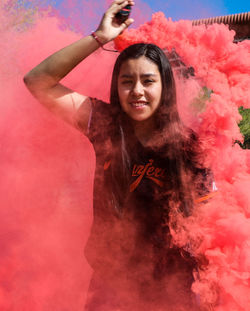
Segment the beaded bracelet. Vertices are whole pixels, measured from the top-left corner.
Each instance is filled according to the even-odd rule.
[[[107,49],[103,47],[103,45],[94,31],[91,33],[91,35],[96,41],[103,50],[111,52],[120,52],[116,50]]]

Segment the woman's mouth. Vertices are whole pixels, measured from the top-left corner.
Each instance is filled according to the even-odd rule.
[[[147,104],[148,106],[148,102],[142,101],[134,101],[136,102],[131,102],[132,107],[135,108],[139,108],[137,109],[144,108]]]

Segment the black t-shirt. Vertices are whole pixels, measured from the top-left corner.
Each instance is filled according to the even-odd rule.
[[[112,109],[110,105],[97,100],[92,99],[92,107],[87,136],[93,145],[96,156],[96,167],[94,185],[94,218],[91,233],[85,250],[85,254],[89,263],[95,271],[99,271],[101,274],[113,276],[118,274],[135,275],[135,271],[145,271],[156,278],[161,278],[161,276],[175,269],[183,269],[191,275],[196,262],[188,254],[172,246],[169,230],[167,223],[168,217],[168,198],[173,187],[172,168],[174,164],[171,160],[167,160],[162,153],[155,153],[152,149],[144,147],[137,139],[131,153],[131,169],[127,186],[124,190],[123,210],[116,209],[110,188],[111,176],[111,151],[114,147],[110,136],[113,124]],[[206,172],[199,172],[205,179]]]

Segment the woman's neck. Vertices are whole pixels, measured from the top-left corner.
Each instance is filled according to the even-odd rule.
[[[144,121],[137,122],[139,121],[133,121],[133,124],[135,135],[143,146],[151,145],[150,144],[150,139],[152,138],[152,134],[154,130],[155,126],[155,120],[152,118],[149,119]]]

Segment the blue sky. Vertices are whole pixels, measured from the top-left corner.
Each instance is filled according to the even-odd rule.
[[[180,0],[135,0],[138,4],[136,9],[132,10],[136,13],[135,23],[132,25],[136,27],[145,22],[150,20],[153,12],[163,11],[166,17],[170,17],[175,21],[182,19],[190,19],[190,20],[238,13],[250,11],[250,0]],[[107,1],[111,2],[113,0],[31,0],[16,0],[20,6],[45,8],[49,5],[56,8],[60,15],[66,17],[65,21],[66,27],[81,33],[87,33],[96,28],[104,11],[107,6]],[[138,12],[138,7],[141,10]],[[86,16],[88,17],[86,21]]]
[[[163,11],[167,17],[171,17],[175,21],[182,19],[195,19],[206,18],[215,16],[226,15],[250,11],[250,0],[174,0],[134,0],[138,3],[138,7],[143,8],[143,14],[136,15],[135,22],[132,27],[136,27],[145,22],[150,20],[153,12]],[[46,1],[55,1],[55,5],[63,16],[65,16],[70,24],[76,30],[82,32],[90,31],[94,27],[95,29],[94,23],[88,22],[88,25],[84,24],[84,15],[93,16],[93,21],[100,20],[107,2],[107,0],[50,0]],[[71,14],[73,14],[74,18],[71,18]],[[67,3],[71,3],[70,7]],[[110,3],[113,0],[109,0]],[[73,9],[74,13],[71,13]],[[85,29],[83,31],[83,25]]]
[[[143,2],[145,2],[155,11],[160,10],[164,12],[166,16],[171,16],[174,20],[183,19],[196,19],[210,17],[215,16],[232,14],[250,11],[250,1],[248,0],[200,0],[172,0],[168,1],[160,0],[147,0]]]
[[[162,11],[164,12],[166,16],[171,17],[175,20],[184,19],[196,19],[209,17],[213,16],[233,14],[237,13],[246,12],[250,11],[250,0],[184,0],[136,0],[147,5],[151,8],[153,12]],[[68,0],[17,0],[18,2],[27,3],[46,3],[56,7],[60,10],[64,7],[64,3],[71,2]],[[100,9],[106,1],[106,0],[93,1],[89,0],[70,0],[79,7],[82,7],[82,3],[88,3],[88,7],[92,5],[98,10],[96,3],[98,2]]]

